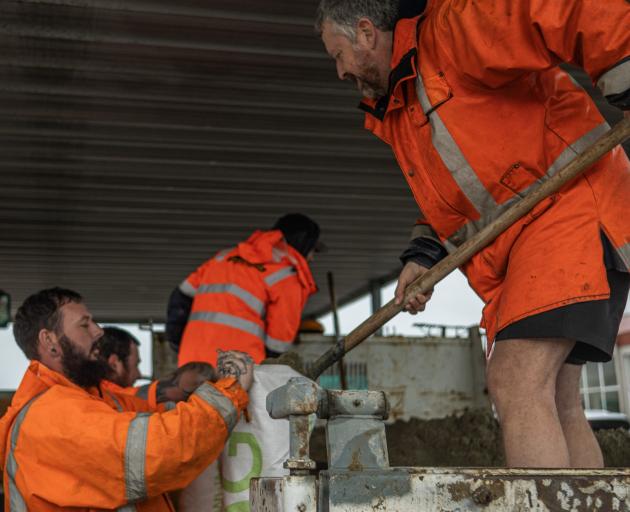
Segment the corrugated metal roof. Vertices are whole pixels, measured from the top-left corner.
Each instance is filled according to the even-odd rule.
[[[167,297],[173,287],[213,253],[246,237],[253,229],[268,227],[282,213],[301,211],[315,217],[331,250],[313,264],[317,282],[325,288],[325,271],[334,270],[340,303],[368,287],[368,281],[391,277],[398,269],[397,256],[404,246],[417,209],[388,148],[363,130],[355,90],[337,80],[334,68],[311,27],[317,0],[300,1],[278,0],[179,0],[3,0],[0,4],[0,140],[2,145],[0,201],[1,238],[0,249],[0,287],[13,294],[15,306],[39,288],[55,285],[71,287],[83,293],[99,320],[130,321],[163,318]],[[328,305],[327,293],[321,292],[310,300],[307,311],[320,311]]]
[[[389,150],[363,130],[355,91],[336,79],[335,71],[311,25],[317,1],[207,1],[3,0],[0,4],[0,139],[2,143],[0,213],[3,226],[0,247],[1,287],[12,293],[15,305],[42,286],[62,285],[80,290],[98,318],[121,321],[163,318],[166,300],[172,288],[215,251],[238,242],[256,228],[268,228],[280,214],[299,210],[316,218],[330,250],[313,264],[317,282],[325,288],[325,271],[334,270],[338,297],[350,296],[372,279],[391,274],[398,266],[397,259],[417,210]],[[325,289],[310,300],[311,311],[328,306]]]

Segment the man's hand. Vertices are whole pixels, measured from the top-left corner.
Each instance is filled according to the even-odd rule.
[[[253,359],[246,353],[238,351],[224,351],[218,350],[218,357],[217,370],[220,377],[236,377],[242,388],[246,390],[250,388],[253,381]]]
[[[405,296],[405,290],[410,283],[423,274],[428,271],[428,269],[410,260],[403,268],[399,277],[397,286],[395,292],[395,303],[398,305],[402,304]],[[410,298],[404,309],[411,314],[415,314],[420,311],[424,310],[433,293],[432,290],[425,295],[421,294],[417,294],[411,297]]]
[[[159,381],[157,387],[157,402],[161,403],[170,401],[177,402],[185,400],[205,381],[216,381],[217,377],[216,372],[213,366],[207,363],[201,362],[190,362],[177,369],[174,373]]]

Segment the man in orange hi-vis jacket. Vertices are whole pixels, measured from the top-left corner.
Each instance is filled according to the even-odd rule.
[[[94,322],[80,295],[70,290],[52,288],[28,297],[15,316],[14,333],[17,342],[31,362],[6,414],[0,420],[0,456],[4,476],[5,508],[8,512],[112,509],[146,511],[174,511],[166,492],[184,487],[202,472],[221,452],[230,432],[249,401],[245,389],[252,383],[252,364],[238,354],[233,355],[230,367],[239,369],[238,379],[230,377],[202,384],[184,401],[168,412],[152,412],[145,401],[109,388],[105,393],[100,384],[107,371],[107,365],[97,358],[96,347],[103,330]]]
[[[172,345],[179,345],[179,365],[195,361],[203,361],[215,365],[217,360],[217,350],[235,350],[247,353],[259,364],[265,357],[286,352],[292,345],[300,324],[302,312],[308,297],[317,290],[308,264],[314,253],[325,248],[319,240],[320,230],[318,224],[303,214],[288,214],[279,219],[271,230],[254,232],[249,238],[235,247],[221,251],[202,265],[175,289],[170,297],[167,318],[167,336]]]
[[[419,15],[401,20],[398,0],[321,0],[316,23],[327,52],[335,61],[339,79],[353,81],[363,95],[366,128],[390,145],[420,209],[420,219],[413,232],[411,245],[403,254],[404,265],[396,291],[396,300],[401,304],[407,284],[497,218],[503,211],[548,179],[609,128],[588,95],[558,65],[565,62],[582,67],[611,103],[624,110],[630,109],[630,4],[625,0],[569,0],[558,2],[543,0],[499,0],[483,2],[464,0],[436,0],[407,2]],[[488,387],[501,423],[508,466],[602,467],[602,455],[582,410],[579,392],[581,363],[610,360],[618,326],[628,297],[630,257],[630,217],[626,211],[630,190],[630,164],[621,147],[617,147],[580,177],[546,200],[461,267],[470,284],[485,303],[482,322],[491,347],[487,372]],[[404,306],[412,313],[423,309],[429,296],[417,295]]]

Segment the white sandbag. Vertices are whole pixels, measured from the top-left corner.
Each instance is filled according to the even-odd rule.
[[[250,419],[248,424],[243,416],[235,427],[221,456],[221,474],[225,512],[249,512],[249,482],[251,478],[262,476],[276,477],[288,474],[288,470],[282,467],[289,454],[289,423],[287,419],[276,420],[271,418],[266,409],[266,397],[270,392],[286,383],[291,378],[301,376],[298,372],[287,366],[281,365],[263,365],[254,367],[254,380],[249,392],[250,401],[248,408]]]
[[[221,483],[220,463],[220,459],[214,462],[192,482],[177,495],[177,508],[178,512],[223,512],[223,495]]]
[[[254,380],[249,392],[249,424],[243,416],[233,430],[220,458],[212,464],[187,487],[179,493],[177,512],[249,512],[249,482],[251,478],[262,476],[282,476],[289,473],[282,467],[289,454],[289,423],[287,419],[275,420],[270,417],[266,409],[266,398],[268,393],[288,382],[290,378],[301,375],[286,365],[263,365],[254,367]]]

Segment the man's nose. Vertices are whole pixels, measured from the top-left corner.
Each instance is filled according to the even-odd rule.
[[[336,69],[338,76],[339,79],[343,81],[344,80],[346,79],[346,73],[341,63],[337,62],[336,65]]]
[[[104,334],[104,332],[100,325],[96,323],[94,323],[94,330],[93,328],[95,338],[99,338],[103,336]]]

